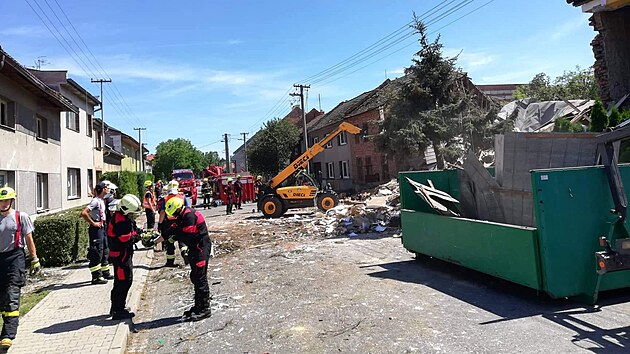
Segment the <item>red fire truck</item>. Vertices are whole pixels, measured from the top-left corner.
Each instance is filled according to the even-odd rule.
[[[191,169],[177,169],[172,171],[172,178],[179,182],[179,191],[188,197],[192,198],[192,204],[194,207],[197,203],[197,190],[195,176]]]

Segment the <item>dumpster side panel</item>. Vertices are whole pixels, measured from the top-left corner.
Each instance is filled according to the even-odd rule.
[[[536,229],[481,221],[469,219],[448,217],[412,210],[402,210],[401,215],[403,234],[402,240],[404,247],[410,251],[434,257],[539,290],[542,288]]]
[[[454,198],[460,200],[460,182],[457,170],[444,170],[442,171],[433,171],[405,172],[399,173],[398,177],[399,181],[401,201],[401,208],[406,209],[435,213],[422,199],[415,194],[413,187],[410,186],[405,177],[417,182],[427,185],[430,179],[436,188],[449,194]]]
[[[603,168],[599,166],[588,167],[540,170],[534,170],[531,174],[539,239],[544,291],[553,297],[565,297],[578,296],[594,300],[597,281],[595,258],[594,253],[603,249],[598,244],[598,236],[607,236],[615,216],[609,212],[614,206]],[[599,290],[615,289],[630,286],[630,271],[605,274],[601,280]],[[626,187],[626,194],[630,189],[630,166],[620,166],[623,182]]]

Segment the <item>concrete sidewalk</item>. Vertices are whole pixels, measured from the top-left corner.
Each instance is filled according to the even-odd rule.
[[[114,281],[110,281],[105,285],[90,285],[91,275],[86,265],[71,272],[62,283],[56,285],[49,294],[20,320],[17,336],[9,353],[125,353],[130,321],[115,321],[108,317],[110,306],[110,294]],[[153,249],[136,251],[133,259],[134,265],[133,284],[130,290],[127,305],[133,312],[138,308],[142,291],[145,285],[153,254]]]

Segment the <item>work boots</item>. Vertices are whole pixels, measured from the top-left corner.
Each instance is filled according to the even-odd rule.
[[[189,310],[183,313],[187,320],[194,321],[198,321],[211,316],[211,311],[209,297],[201,300],[201,304],[196,304]]]
[[[103,274],[102,277],[107,280],[112,280],[114,279],[114,275],[110,273],[109,269],[108,271],[105,271],[101,274]]]
[[[94,285],[103,284],[107,284],[108,282],[108,280],[101,276],[100,277],[94,278],[92,279],[91,284]]]
[[[111,310],[110,312],[110,316],[111,314],[113,320],[132,319],[135,315],[135,313],[130,311],[129,308],[125,308],[121,310]]]

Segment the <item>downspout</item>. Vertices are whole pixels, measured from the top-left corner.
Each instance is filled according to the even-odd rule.
[[[5,62],[5,56],[3,53],[2,58],[0,61],[0,70],[2,70],[4,66]]]

